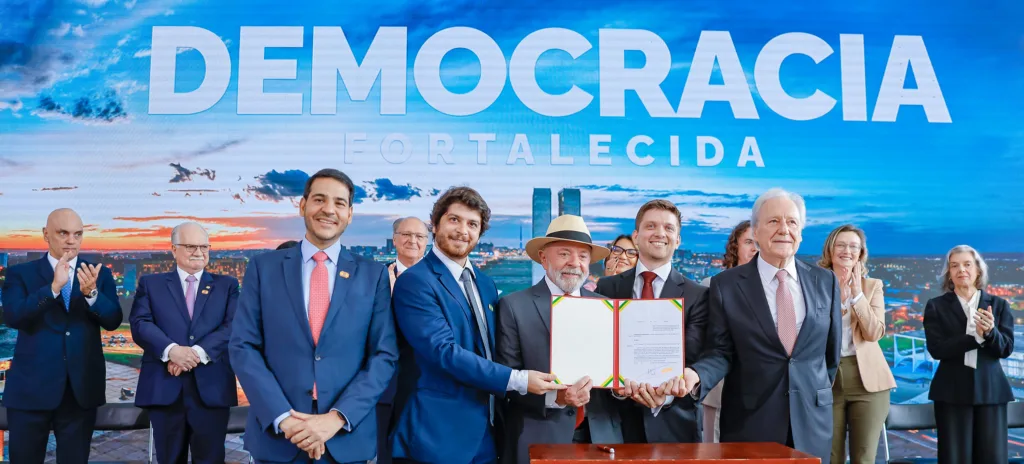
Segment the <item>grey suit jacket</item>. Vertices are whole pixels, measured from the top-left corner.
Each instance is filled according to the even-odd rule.
[[[701,443],[701,412],[693,399],[688,396],[683,398],[675,398],[670,405],[662,409],[656,417],[646,408],[631,400],[621,400],[620,408],[643,408],[644,431],[647,443],[677,442],[682,443]],[[704,339],[708,317],[707,288],[673,270],[671,271],[659,297],[664,298],[684,298],[684,310],[686,365],[696,362],[704,346]],[[622,299],[633,299],[633,288],[636,276],[636,267],[620,274],[601,278],[598,282],[597,293],[613,298]]]
[[[525,369],[550,373],[550,309],[551,293],[545,281],[541,281],[532,287],[504,296],[498,301],[495,361],[515,369]],[[531,444],[571,444],[575,430],[576,412],[575,408],[552,409],[546,408],[544,395],[526,395],[510,394],[505,405],[505,440],[501,450],[502,462],[508,463],[527,464],[529,460],[528,450]],[[591,401],[585,408],[593,443],[622,443],[616,406],[608,391],[596,388],[591,391]],[[580,295],[588,297],[600,296],[584,289]]]
[[[701,395],[705,395],[724,377],[720,423],[720,442],[772,442],[786,444],[789,433],[795,449],[817,456],[827,463],[830,455],[832,434],[832,386],[839,363],[842,334],[840,291],[835,275],[829,270],[797,261],[796,268],[806,308],[806,315],[791,356],[787,354],[780,340],[757,268],[759,260],[755,258],[750,263],[727,270],[712,278],[710,290],[710,324],[708,330],[708,349],[704,356],[690,367],[700,376]]]

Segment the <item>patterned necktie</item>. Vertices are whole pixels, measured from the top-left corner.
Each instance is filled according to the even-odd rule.
[[[641,295],[641,299],[655,299],[653,287],[653,281],[657,278],[657,274],[651,271],[644,271],[640,273],[643,280],[643,285]]]
[[[73,278],[70,274],[68,280],[61,290],[61,294],[66,310],[69,310],[70,306],[70,298],[72,290],[72,282]]]
[[[777,328],[780,339],[788,355],[792,355],[793,350],[797,336],[796,323],[796,318],[793,298],[786,283],[786,279],[789,273],[784,269],[780,269],[776,275],[778,286],[776,292]]]
[[[319,251],[312,257],[316,264],[312,272],[310,279],[309,304],[308,312],[309,322],[314,344],[317,346],[330,302],[330,292],[328,288],[328,274],[325,262],[328,257],[324,251]],[[317,388],[314,382],[313,391],[313,399],[317,400]]]
[[[196,282],[197,280],[194,275],[190,275],[185,278],[187,283],[186,296],[186,303],[188,312],[190,319],[193,317],[194,305],[196,297]]]

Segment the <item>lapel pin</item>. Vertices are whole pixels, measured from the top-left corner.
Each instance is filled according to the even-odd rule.
[[[350,276],[348,272],[344,271],[340,271],[339,274],[339,276],[346,279]]]
[[[204,289],[201,293],[205,295],[210,293],[208,289]]]
[[[489,304],[488,307],[489,310],[493,312],[494,310],[493,304]]]

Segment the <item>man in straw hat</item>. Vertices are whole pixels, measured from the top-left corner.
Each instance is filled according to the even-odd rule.
[[[545,269],[545,277],[533,287],[505,296],[498,302],[498,322],[495,360],[514,369],[526,369],[549,372],[550,318],[551,295],[566,295],[592,297],[601,296],[580,287],[586,282],[591,261],[604,259],[610,252],[607,248],[593,244],[583,218],[573,215],[562,215],[552,221],[545,236],[532,239],[526,245],[526,253]],[[502,452],[502,462],[525,464],[529,462],[528,450],[531,444],[606,443],[622,443],[617,417],[610,416],[609,412],[617,413],[615,401],[602,390],[591,391],[592,381],[588,376],[574,382],[568,389],[541,395],[510,396],[506,409],[506,438]]]

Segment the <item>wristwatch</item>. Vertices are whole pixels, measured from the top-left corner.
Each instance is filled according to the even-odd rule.
[[[92,298],[96,298],[98,295],[98,290],[94,288],[88,295],[87,298],[91,299]]]

